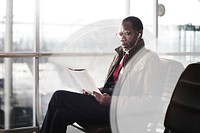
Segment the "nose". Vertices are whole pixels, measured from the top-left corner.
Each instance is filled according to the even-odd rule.
[[[125,35],[123,33],[120,40],[123,41],[127,40],[126,39]]]

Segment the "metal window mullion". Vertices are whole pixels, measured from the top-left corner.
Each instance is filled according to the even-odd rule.
[[[158,39],[157,41],[158,37],[158,0],[154,0],[153,5],[153,33],[155,37],[156,41],[155,40],[156,52],[158,49]]]
[[[125,16],[129,16],[130,14],[130,8],[131,4],[130,6],[130,0],[126,0],[125,3]]]
[[[4,93],[4,98],[5,102],[4,104],[4,108],[5,116],[4,114],[5,120],[4,118],[5,129],[9,129],[10,127],[10,120],[11,106],[12,88],[12,63],[10,58],[6,58],[4,59],[5,63],[5,75],[4,80],[5,78]],[[13,0],[7,0],[6,3],[6,20],[5,18],[6,24],[5,22],[6,26],[5,41],[5,47],[4,52],[10,52],[11,50],[12,39],[12,35],[13,17]]]
[[[33,125],[39,127],[39,118],[38,120],[39,116],[39,56],[37,56],[33,58],[34,69],[33,67],[34,71],[33,72],[34,78],[34,86],[33,103]],[[40,0],[35,0],[35,44],[34,42],[35,46],[35,50],[33,50],[37,53],[41,52],[40,51]]]

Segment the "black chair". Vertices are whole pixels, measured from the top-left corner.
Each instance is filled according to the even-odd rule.
[[[164,133],[200,133],[200,63],[193,63],[189,65],[188,65],[181,75],[177,83],[171,98],[165,117],[164,124],[165,128]]]

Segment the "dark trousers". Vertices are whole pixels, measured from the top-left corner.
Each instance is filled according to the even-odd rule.
[[[47,112],[41,128],[40,133],[66,133],[67,126],[76,122],[84,127],[85,125],[90,124],[105,123],[109,123],[109,108],[110,107],[101,105],[97,102],[93,96],[91,96],[65,91],[59,90],[54,93],[49,103]]]

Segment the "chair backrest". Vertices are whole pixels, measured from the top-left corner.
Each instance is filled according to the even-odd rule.
[[[184,69],[184,66],[179,62],[175,60],[169,59],[161,58],[161,62],[163,66],[162,69],[162,74],[164,78],[163,82],[160,84],[162,84],[162,88],[159,90],[163,92],[160,95],[159,93],[160,97],[157,101],[158,101],[156,104],[157,110],[153,116],[154,117],[153,120],[152,124],[149,124],[152,126],[147,130],[151,130],[151,132],[155,133],[157,130],[162,131],[164,130],[164,128],[163,124],[166,112],[168,106],[174,89],[177,83],[180,76]]]
[[[189,65],[188,65],[181,75],[176,85],[169,104],[165,117],[164,125],[165,127],[165,133],[195,133],[200,132],[200,125],[199,127],[200,121],[200,63],[193,63]]]

